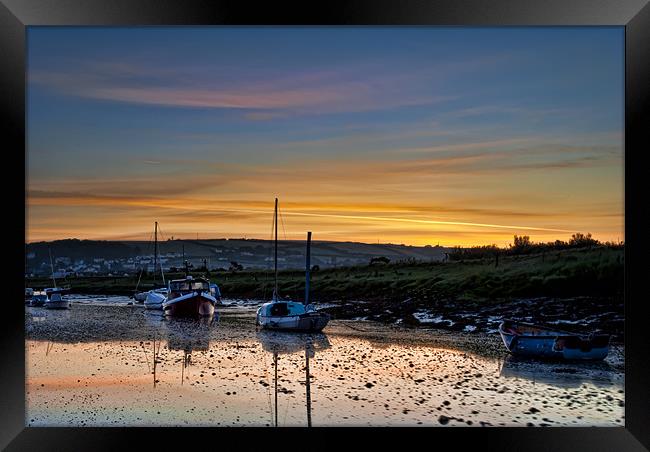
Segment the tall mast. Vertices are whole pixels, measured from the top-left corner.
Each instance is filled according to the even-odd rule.
[[[156,220],[155,225],[155,231],[154,240],[155,238],[154,247],[154,251],[155,255],[154,260],[154,286],[156,282],[156,275],[158,264],[157,266],[158,258],[157,235],[158,225],[158,223]]]
[[[56,283],[54,275],[54,270],[52,256],[50,247],[48,247],[48,250],[50,259],[52,276],[54,287],[56,290]]]
[[[278,290],[278,266],[277,262],[278,238],[278,200],[279,199],[275,198],[274,222],[275,238],[275,242],[274,247],[275,251],[274,255],[275,277],[275,286],[273,298],[274,301],[277,300]]]
[[[304,304],[305,306],[309,304],[310,277],[310,257],[311,235],[311,230],[307,234],[307,241],[306,264],[306,271],[305,294],[305,299]]]

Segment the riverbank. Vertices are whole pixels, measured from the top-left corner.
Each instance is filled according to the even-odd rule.
[[[615,341],[622,342],[624,333],[623,273],[624,269],[624,249],[584,248],[520,256],[503,256],[499,260],[481,259],[444,263],[407,263],[339,268],[312,272],[310,300],[321,305],[336,319],[365,319],[394,324],[431,326],[443,330],[460,331],[493,332],[501,319],[509,317],[550,324],[566,329],[598,330],[612,335]],[[217,282],[225,298],[269,300],[272,292],[272,273],[260,271],[211,273],[210,279]],[[74,293],[132,295],[138,279],[123,277],[87,277],[66,280]],[[279,293],[299,302],[304,299],[304,271],[284,271],[279,274]],[[46,280],[26,280],[31,287],[43,287],[52,281]],[[152,281],[145,279],[140,282],[140,291],[151,286]],[[167,279],[183,277],[183,274],[171,274]]]
[[[562,250],[535,254],[502,256],[497,261],[492,258],[445,262],[402,262],[318,270],[311,273],[310,298],[315,301],[324,302],[335,300],[402,301],[408,298],[418,299],[425,303],[443,300],[475,300],[520,298],[593,296],[621,298],[623,293],[624,249],[600,247]],[[225,297],[232,298],[266,299],[273,290],[273,274],[270,269],[207,273],[211,280],[219,284]],[[60,285],[71,285],[73,293],[94,294],[131,295],[137,287],[144,291],[153,286],[153,278],[132,276],[104,276],[70,277],[58,281]],[[304,297],[305,277],[303,269],[292,271],[280,271],[278,282],[280,292],[299,301]],[[36,288],[50,287],[53,280],[46,278],[26,278],[26,286]],[[167,274],[167,280],[185,277],[182,273]],[[196,276],[206,273],[191,273]]]

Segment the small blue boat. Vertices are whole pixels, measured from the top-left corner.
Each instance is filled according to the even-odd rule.
[[[605,334],[596,334],[582,335],[549,327],[511,320],[504,320],[499,326],[499,332],[507,350],[514,355],[533,357],[573,360],[601,360],[605,358],[609,351],[610,336]]]

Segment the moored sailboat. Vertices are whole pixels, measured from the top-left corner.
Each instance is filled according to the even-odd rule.
[[[154,266],[153,270],[154,282],[153,280],[154,289],[147,291],[139,292],[137,291],[140,279],[138,281],[133,297],[136,302],[143,303],[145,304],[145,308],[152,309],[159,309],[163,299],[168,295],[169,291],[168,287],[165,286],[165,277],[161,262],[160,265],[160,270],[162,278],[163,287],[155,288],[157,282],[158,258],[158,223],[156,220],[154,230]],[[162,299],[157,295],[163,295]],[[156,295],[148,296],[153,293]]]
[[[47,297],[47,298],[43,305],[47,309],[68,309],[70,306],[70,301],[63,294],[69,290],[68,288],[59,288],[56,287],[52,288],[48,288],[44,291]]]
[[[70,302],[65,296],[64,298],[64,293],[68,292],[71,289],[68,287],[57,287],[56,282],[54,275],[54,269],[52,257],[50,249],[49,253],[50,257],[52,276],[53,286],[55,287],[43,289],[46,296],[43,305],[46,309],[68,309],[70,306]]]
[[[305,301],[302,303],[279,299],[278,292],[277,244],[278,240],[277,233],[278,201],[276,197],[275,202],[274,220],[275,240],[275,286],[272,301],[264,304],[258,308],[256,318],[256,323],[263,328],[279,330],[310,332],[319,332],[326,326],[329,321],[330,317],[327,313],[319,312],[312,306],[308,304],[309,296],[310,258],[311,232],[308,232],[307,246],[306,273]]]

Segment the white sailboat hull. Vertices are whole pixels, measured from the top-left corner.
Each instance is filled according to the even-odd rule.
[[[53,302],[48,302],[44,303],[44,307],[47,309],[69,309],[70,307],[70,302],[66,300],[61,300],[63,301]]]
[[[257,323],[263,328],[269,329],[303,331],[316,332],[320,331],[326,326],[329,321],[329,317],[327,314],[315,312],[307,312],[309,313],[291,316],[269,316],[257,315]]]

